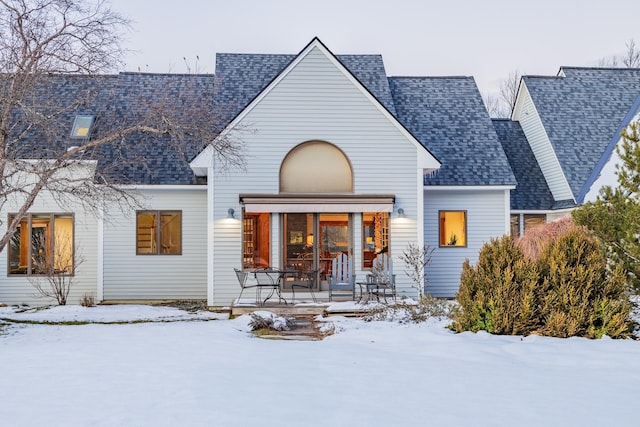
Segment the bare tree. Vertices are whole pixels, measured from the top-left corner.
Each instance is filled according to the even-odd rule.
[[[518,69],[514,69],[500,84],[500,90],[498,94],[486,94],[483,96],[488,113],[491,117],[502,118],[510,117],[514,107],[517,96],[522,73]]]
[[[40,296],[55,299],[59,305],[66,305],[69,293],[75,282],[75,274],[78,267],[85,261],[78,248],[74,248],[72,236],[66,232],[56,235],[54,239],[48,239],[42,235],[34,245],[40,250],[33,254],[32,265],[33,274],[27,276],[29,281]]]
[[[510,116],[513,110],[517,96],[520,82],[522,75],[519,69],[515,69],[501,82],[500,91],[500,97],[503,103],[507,106],[508,110],[508,116]]]
[[[509,116],[509,112],[507,107],[505,103],[501,100],[499,96],[493,93],[484,93],[483,98],[487,111],[491,117],[496,118],[504,118]]]
[[[627,68],[640,68],[640,51],[637,47],[633,38],[629,41],[625,45],[627,49],[622,59],[622,64]]]
[[[626,50],[623,54],[610,57],[603,57],[598,62],[598,66],[602,67],[621,68],[640,68],[640,50],[636,44],[634,39],[631,39],[625,44]]]
[[[427,245],[422,246],[412,243],[410,243],[399,258],[404,262],[406,269],[405,271],[407,275],[414,283],[413,287],[418,291],[420,301],[422,301],[424,295],[425,279],[425,269],[430,265],[434,249]]]
[[[49,194],[62,206],[80,201],[86,209],[98,212],[104,204],[114,203],[122,207],[140,205],[136,195],[121,186],[127,167],[154,169],[140,147],[132,148],[132,140],[138,141],[142,138],[147,145],[163,145],[160,149],[181,157],[183,161],[207,147],[212,148],[218,168],[243,165],[240,141],[231,135],[221,136],[219,118],[215,117],[212,102],[213,84],[205,85],[206,76],[159,76],[149,88],[120,87],[112,83],[115,77],[102,74],[116,70],[122,65],[123,49],[121,45],[123,36],[129,28],[129,20],[112,10],[106,0],[0,0],[0,211],[9,200],[13,208],[18,207],[0,237],[0,253],[4,249],[25,215],[41,193]],[[104,109],[90,138],[80,144],[69,144],[70,127],[61,125],[87,106],[99,104]],[[83,89],[56,99],[50,94],[74,79],[86,78],[76,88]],[[129,93],[131,102],[125,114],[112,101],[124,92]]]

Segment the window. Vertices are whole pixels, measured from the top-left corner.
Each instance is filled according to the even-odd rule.
[[[243,268],[248,269],[262,268],[270,266],[270,213],[245,213],[243,219]]]
[[[545,224],[546,222],[546,215],[544,214],[524,214],[524,232],[526,233],[527,230],[533,227]]]
[[[20,222],[16,231],[10,239],[8,258],[9,262],[8,275],[31,275],[74,274],[74,237],[73,216],[69,214],[58,214],[46,213],[44,214],[28,214]],[[9,215],[10,223],[16,215]]]
[[[511,236],[514,238],[519,237],[523,234],[529,229],[546,223],[546,214],[513,214],[510,216],[511,230]],[[522,234],[521,231],[521,225],[522,227]]]
[[[141,255],[181,255],[182,251],[181,228],[181,211],[138,211],[136,225],[136,254]]]
[[[73,125],[70,137],[73,139],[89,139],[91,135],[92,128],[94,123],[95,116],[91,115],[76,115]]]
[[[372,267],[373,260],[379,253],[388,252],[389,244],[389,213],[363,213],[363,268],[367,269]]]
[[[332,144],[321,141],[310,141],[299,145],[291,150],[283,160],[280,171],[280,193],[349,193],[353,191],[353,172],[349,160],[341,150]],[[329,167],[331,173],[326,173]]]
[[[511,237],[516,238],[520,236],[520,215],[518,214],[514,214],[510,215],[510,231]]]
[[[467,211],[439,211],[439,219],[440,233],[439,242],[440,246],[449,246],[466,247],[467,243],[466,215]]]

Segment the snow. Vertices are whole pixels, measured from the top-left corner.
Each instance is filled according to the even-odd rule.
[[[0,308],[0,318],[51,322],[47,324],[12,323],[4,326],[4,334],[0,336],[0,424],[10,426],[227,426],[467,426],[640,426],[635,409],[640,392],[640,342],[632,340],[495,336],[485,333],[454,334],[445,327],[447,322],[435,320],[415,325],[331,317],[322,320],[333,325],[338,333],[319,341],[286,341],[255,338],[248,330],[249,315],[228,321],[213,313],[188,313],[174,308],[127,305],[87,308],[70,306],[18,313],[13,307]],[[52,322],[86,321],[99,323],[75,325],[57,325]]]

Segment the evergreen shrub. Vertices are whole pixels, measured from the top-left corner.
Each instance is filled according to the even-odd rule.
[[[628,278],[621,265],[613,266],[608,262],[602,245],[582,228],[571,226],[558,235],[553,234],[541,246],[535,257],[526,255],[514,240],[507,236],[486,243],[480,252],[478,262],[472,266],[467,260],[463,266],[460,288],[457,297],[459,307],[455,314],[451,328],[457,332],[484,330],[491,333],[520,335],[537,334],[559,337],[581,336],[592,338],[599,338],[605,335],[615,338],[629,337],[633,330]]]

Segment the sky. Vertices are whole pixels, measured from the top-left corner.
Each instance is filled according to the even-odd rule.
[[[255,338],[249,331],[249,315],[230,320],[202,320],[216,316],[211,313],[188,314],[175,308],[115,305],[94,307],[66,306],[41,310],[10,307],[0,308],[0,318],[42,322],[84,321],[126,323],[73,325],[10,323],[0,335],[0,420],[6,426],[140,426],[306,426],[401,426],[476,427],[605,426],[630,427],[639,425],[637,405],[640,388],[640,341],[632,340],[503,336],[468,332],[456,334],[446,328],[447,320],[415,324],[336,317],[318,318],[318,322],[337,332],[321,341],[291,341]],[[149,323],[127,323],[144,319],[156,321]],[[273,316],[262,310],[261,316]]]
[[[132,27],[124,46],[131,51],[125,58],[126,71],[163,72],[194,72],[215,73],[215,53],[261,53],[294,54],[300,52],[315,35],[335,54],[382,54],[389,76],[428,76],[455,75],[474,76],[482,93],[496,93],[504,79],[516,69],[525,74],[555,75],[561,65],[596,66],[601,58],[624,54],[626,44],[632,39],[640,45],[640,0],[449,0],[325,0],[321,1],[283,0],[111,0],[112,8],[132,20]]]

